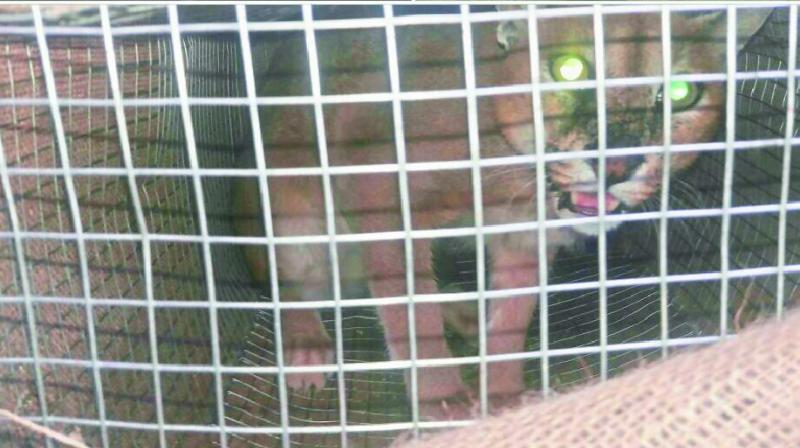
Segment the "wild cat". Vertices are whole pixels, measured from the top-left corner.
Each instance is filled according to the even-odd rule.
[[[325,105],[323,123],[316,123],[310,107],[263,108],[261,115],[266,160],[269,167],[320,166],[315,127],[324,124],[330,165],[394,164],[396,143],[390,102]],[[663,143],[663,95],[672,96],[672,143],[700,143],[712,139],[724,117],[725,84],[678,82],[666,89],[657,84],[607,88],[607,147],[653,146]],[[605,212],[612,214],[635,208],[659,192],[663,163],[662,153],[606,159],[606,172],[598,174],[596,160],[574,159],[547,164],[547,219],[598,215],[598,179],[606,181]],[[318,33],[323,94],[390,91],[383,29],[371,31]],[[398,28],[397,40],[402,91],[444,90],[464,88],[464,65],[460,26]],[[366,233],[404,229],[396,172],[332,176],[338,233]],[[468,160],[467,103],[458,99],[402,102],[407,161]],[[405,254],[402,241],[363,243],[342,269],[342,277],[356,271],[366,279],[372,298],[438,293],[431,265],[431,239],[416,239],[413,252],[414,291],[406,291]],[[610,14],[604,17],[606,78],[661,76],[661,17],[657,13]],[[594,38],[591,15],[537,20],[541,81],[554,83],[595,78]],[[475,212],[470,170],[423,170],[407,174],[412,228],[436,230]],[[525,20],[473,27],[473,43],[478,87],[531,83],[527,28]],[[725,72],[725,11],[672,13],[672,74]],[[478,101],[481,158],[534,153],[533,108],[530,94],[483,97]],[[546,151],[570,151],[597,149],[597,110],[595,89],[568,89],[542,94]],[[274,230],[277,236],[326,234],[323,186],[320,176],[270,177],[269,184]],[[507,165],[480,170],[485,225],[536,221],[536,177],[533,165]],[[330,299],[331,273],[326,245],[279,245],[277,252],[281,301]],[[488,289],[509,289],[535,286],[539,280],[537,232],[527,231],[486,236],[486,246],[490,260]],[[470,334],[477,328],[476,317],[464,304],[415,303],[417,358],[451,358],[444,326]],[[315,310],[301,309],[282,311],[284,359],[291,366],[332,363],[334,356],[331,340]],[[460,418],[467,415],[473,391],[462,382],[458,366],[418,369],[418,398],[424,419]],[[537,303],[534,295],[492,299],[488,306],[488,354],[521,352]],[[309,94],[305,43],[302,37],[281,42],[262,80],[261,95]],[[265,235],[257,181],[240,177],[233,190],[237,232],[242,235]],[[378,306],[391,359],[410,359],[407,304]],[[504,403],[524,391],[522,360],[488,364],[488,392],[494,403]],[[549,262],[559,249],[598,234],[597,223],[548,230],[547,252]],[[244,251],[254,280],[267,285],[269,264],[264,247],[248,246]],[[739,42],[745,42],[763,23],[769,10],[739,11]],[[323,374],[297,374],[286,377],[291,388],[323,387]],[[698,156],[693,152],[672,153],[670,170],[676,173],[689,167]],[[607,222],[606,231],[614,231],[619,223]],[[243,162],[253,167],[252,154]]]

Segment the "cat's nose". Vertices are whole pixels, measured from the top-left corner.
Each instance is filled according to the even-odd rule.
[[[644,163],[645,159],[643,155],[630,155],[632,156],[612,157],[607,157],[605,167],[607,181],[607,185],[611,185],[629,180],[636,170]],[[598,159],[590,159],[589,163],[595,173],[598,172]]]

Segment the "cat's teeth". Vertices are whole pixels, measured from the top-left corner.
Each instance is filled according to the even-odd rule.
[[[597,215],[599,206],[597,196],[597,194],[593,192],[572,192],[570,198],[576,212],[587,215],[593,216]],[[606,193],[605,204],[606,212],[611,212],[618,208],[620,203],[619,199],[609,193]]]

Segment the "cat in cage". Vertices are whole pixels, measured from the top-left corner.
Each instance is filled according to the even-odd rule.
[[[260,114],[266,163],[269,168],[320,167],[318,127],[323,125],[329,166],[397,163],[396,125],[402,122],[404,156],[409,163],[470,160],[469,125],[478,126],[480,157],[486,159],[535,153],[533,103],[529,92],[480,95],[475,101],[478,123],[469,123],[469,106],[463,94],[402,101],[402,117],[394,117],[391,102],[359,101],[323,105],[323,123],[316,122],[312,105],[263,107]],[[599,146],[596,89],[568,88],[571,82],[597,79],[592,15],[537,18],[540,80],[554,87],[541,93],[546,152],[593,150]],[[663,97],[670,95],[673,114],[671,140],[674,144],[702,143],[713,139],[725,117],[725,83],[677,81],[666,88],[660,84],[609,86],[606,90],[607,148],[650,146],[663,144]],[[657,153],[607,158],[602,174],[595,159],[569,158],[546,164],[546,219],[590,217],[598,215],[598,181],[606,182],[605,211],[611,215],[636,209],[659,195],[664,157]],[[384,28],[317,32],[321,95],[391,92],[391,83]],[[462,92],[466,85],[461,24],[396,27],[399,92]],[[351,251],[339,243],[341,278],[362,277],[374,298],[439,293],[432,263],[431,239],[413,239],[414,291],[407,291],[405,242],[398,240],[366,242]],[[337,234],[403,231],[403,205],[397,171],[331,175]],[[656,12],[604,14],[605,79],[662,76],[661,15]],[[421,169],[407,172],[408,212],[413,229],[442,229],[476,213],[471,168],[458,169]],[[527,19],[471,25],[477,88],[531,84]],[[725,73],[726,12],[722,10],[671,14],[672,74]],[[488,165],[479,170],[484,226],[537,221],[535,165],[517,163]],[[320,175],[274,176],[268,179],[274,234],[278,236],[327,235],[323,181]],[[277,245],[277,267],[282,301],[331,299],[331,269],[327,244]],[[488,290],[526,288],[539,284],[537,231],[486,234]],[[416,356],[420,359],[453,357],[445,336],[445,327],[474,338],[479,327],[473,302],[414,303]],[[472,416],[475,390],[463,383],[458,366],[418,369],[418,398],[423,419],[458,419]],[[282,310],[284,361],[291,366],[328,364],[335,360],[332,341],[315,309]],[[259,79],[259,96],[310,95],[305,37],[298,35],[273,45]],[[528,328],[536,312],[536,296],[520,295],[487,301],[487,354],[522,353]],[[239,235],[265,235],[258,181],[238,177],[233,198]],[[493,407],[513,402],[524,389],[522,360],[488,363],[488,394]],[[409,318],[407,304],[377,306],[391,360],[410,359]],[[598,235],[598,223],[547,229],[548,262],[559,250]],[[738,15],[738,40],[741,45],[760,28],[770,11],[766,9],[742,9]],[[255,282],[269,285],[269,265],[265,247],[248,246],[244,253]],[[324,387],[323,373],[287,375],[289,388]],[[694,152],[672,153],[669,174],[685,171],[699,156]],[[620,221],[608,221],[606,231],[617,232]],[[253,154],[245,154],[242,164],[255,166]]]

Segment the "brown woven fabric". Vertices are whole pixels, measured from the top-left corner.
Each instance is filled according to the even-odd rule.
[[[794,312],[781,321],[753,327],[736,338],[705,349],[682,354],[663,362],[630,372],[621,377],[536,404],[529,404],[467,428],[443,433],[402,446],[420,448],[493,447],[685,447],[800,447],[800,312]]]

